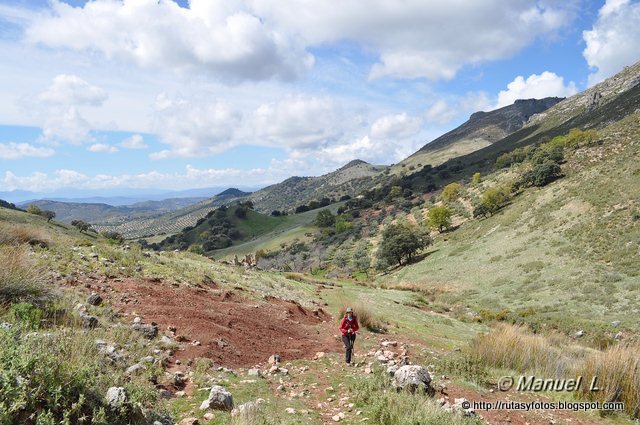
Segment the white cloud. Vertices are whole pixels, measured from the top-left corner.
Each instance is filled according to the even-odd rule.
[[[38,157],[43,158],[52,156],[56,153],[52,148],[36,147],[27,143],[20,143],[10,142],[8,143],[0,143],[0,159],[7,160],[14,160],[26,157]]]
[[[251,125],[255,136],[270,144],[290,149],[303,149],[336,140],[343,134],[346,120],[339,105],[330,98],[326,97],[312,97],[296,96],[277,102],[261,105],[254,112]]]
[[[423,119],[419,117],[413,117],[404,112],[404,113],[388,115],[379,118],[371,125],[370,136],[374,139],[405,139],[414,136],[419,133],[423,124]]]
[[[169,68],[179,72],[197,70],[228,80],[259,80],[277,78],[288,80],[296,77],[312,64],[313,58],[295,43],[294,39],[285,35],[254,14],[244,2],[232,0],[190,0],[188,8],[180,7],[176,2],[151,0],[93,1],[85,3],[83,7],[73,7],[58,0],[52,0],[50,12],[40,15],[31,21],[26,32],[26,38],[30,42],[55,48],[65,48],[82,51],[98,51],[112,59],[130,61],[147,68]]]
[[[97,143],[92,145],[87,149],[90,151],[96,153],[113,153],[118,152],[118,148],[112,145],[107,144],[103,143]]]
[[[390,0],[349,1],[333,0],[311,2],[303,0],[288,0],[285,8],[277,0],[254,0],[254,9],[258,15],[273,23],[287,33],[300,37],[307,46],[336,42],[347,39],[355,41],[379,54],[379,62],[372,67],[369,77],[373,79],[388,76],[403,78],[425,77],[432,80],[453,78],[462,66],[509,57],[532,42],[537,37],[554,31],[566,25],[571,19],[572,2],[553,2],[526,0],[509,1],[495,0],[469,1],[457,0],[445,2],[437,0],[405,0],[401,2]]]
[[[523,76],[518,76],[511,82],[507,86],[507,90],[500,91],[498,95],[498,101],[496,108],[509,105],[520,99],[528,99],[533,98],[538,99],[548,97],[568,97],[578,92],[574,82],[569,82],[566,86],[563,77],[559,76],[552,72],[545,71],[539,75],[533,74],[525,79]]]
[[[162,143],[169,145],[170,149],[152,153],[150,157],[154,159],[163,159],[173,157],[192,157],[200,155],[208,155],[222,152],[236,145],[234,141],[237,130],[241,124],[242,114],[225,101],[216,100],[200,102],[183,99],[171,99],[165,94],[160,94],[156,101],[156,114],[155,129]]]
[[[590,85],[596,84],[620,71],[624,66],[633,64],[640,59],[640,7],[640,3],[627,0],[607,0],[599,12],[598,18],[590,31],[583,31],[583,38],[586,44],[583,54],[589,66],[595,70],[589,77]]]
[[[144,143],[144,139],[142,135],[138,134],[135,134],[123,140],[119,145],[127,149],[145,149],[149,146]]]
[[[425,111],[424,116],[427,122],[434,123],[445,124],[451,121],[458,113],[460,112],[450,106],[445,100],[439,99],[433,104]]]
[[[48,89],[39,95],[39,100],[46,103],[65,106],[70,105],[78,106],[83,105],[100,106],[107,100],[108,96],[106,92],[102,89],[89,83],[75,75],[62,74],[55,77]]]

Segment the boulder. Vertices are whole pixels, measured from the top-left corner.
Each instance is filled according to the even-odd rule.
[[[81,313],[80,316],[82,323],[83,328],[89,330],[89,329],[93,329],[97,327],[99,322],[97,318],[94,316],[83,313]]]
[[[275,354],[271,356],[270,356],[268,360],[269,363],[273,365],[279,364],[281,360],[281,356],[279,354]]]
[[[261,377],[262,375],[262,373],[260,369],[258,368],[253,368],[248,370],[248,375],[250,376],[254,376]]]
[[[397,371],[398,371],[399,367],[395,365],[393,365],[388,367],[387,368],[387,373],[392,376],[394,376]]]
[[[233,410],[234,404],[232,395],[223,386],[214,385],[211,389],[208,398],[201,403],[200,410],[206,410],[211,409],[229,411]]]
[[[142,371],[143,370],[143,366],[141,364],[137,363],[133,365],[126,369],[125,374],[130,375],[134,375]]]
[[[101,296],[100,295],[96,293],[92,293],[87,299],[86,303],[93,306],[97,306],[101,304],[103,300]]]
[[[122,387],[110,387],[107,392],[105,398],[108,406],[113,409],[119,408],[127,402],[127,395],[125,389]]]
[[[426,368],[418,365],[407,365],[401,367],[395,372],[394,377],[395,385],[398,390],[403,389],[409,390],[411,392],[421,391],[429,393],[433,391],[431,384],[431,377]]]

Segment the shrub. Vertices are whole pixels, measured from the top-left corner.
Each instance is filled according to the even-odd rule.
[[[477,172],[473,174],[472,179],[472,183],[477,185],[477,184],[481,183],[482,179],[481,177],[481,173],[479,172]]]
[[[352,226],[351,222],[349,222],[346,215],[342,214],[336,218],[335,227],[336,234],[337,233],[342,233],[350,230]]]
[[[8,225],[0,224],[0,245],[6,244],[7,245],[11,245],[28,244],[34,246],[48,247],[49,241],[41,231],[27,226]]]
[[[502,187],[493,187],[487,189],[482,195],[480,205],[482,205],[482,209],[481,211],[484,215],[489,214],[494,214],[500,210],[507,202],[509,198],[509,193],[508,188]]]
[[[34,215],[40,215],[42,214],[42,210],[37,205],[33,204],[29,204],[27,208],[27,212]]]
[[[104,231],[100,234],[105,238],[111,240],[118,243],[122,243],[124,240],[124,236],[121,234],[115,231]]]
[[[336,218],[329,209],[323,209],[318,212],[316,216],[315,223],[318,227],[322,227],[326,228],[334,226],[336,222]]]
[[[10,309],[10,313],[14,320],[22,323],[23,326],[28,329],[37,329],[40,327],[40,323],[42,316],[42,310],[41,310],[32,304],[24,302],[16,304],[13,304]]]

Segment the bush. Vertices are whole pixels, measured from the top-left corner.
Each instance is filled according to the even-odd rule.
[[[14,320],[18,322],[22,322],[22,325],[27,329],[31,329],[35,330],[39,328],[42,316],[42,310],[41,310],[32,304],[24,302],[23,303],[13,304],[10,309],[10,313]]]
[[[44,271],[35,265],[29,258],[26,251],[22,248],[18,247],[0,247],[0,279],[0,304],[9,304],[22,302],[26,302],[38,304],[50,300],[54,298],[54,293],[46,284]]]
[[[389,224],[382,232],[382,239],[379,246],[378,252],[379,264],[383,266],[395,263],[402,265],[403,259],[409,261],[412,257],[431,243],[431,237],[416,227],[405,223]]]
[[[115,231],[104,231],[100,234],[105,238],[111,240],[118,243],[122,243],[124,240],[124,236],[121,234]]]
[[[24,226],[10,225],[0,224],[0,245],[14,245],[27,244],[35,246],[47,247],[50,242],[46,236],[40,231],[30,227]]]
[[[549,160],[537,165],[531,170],[525,173],[522,177],[520,184],[523,186],[533,186],[542,187],[562,177],[561,168],[556,162],[550,161]]]
[[[323,209],[318,212],[316,216],[315,223],[319,227],[327,228],[334,226],[336,222],[336,218],[329,209]]]
[[[42,213],[42,210],[37,205],[33,204],[29,204],[27,208],[27,212],[34,215],[39,215],[39,217]]]

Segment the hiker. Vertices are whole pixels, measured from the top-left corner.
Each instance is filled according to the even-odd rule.
[[[346,351],[345,358],[347,366],[351,366],[351,361],[353,350],[354,343],[356,338],[356,335],[359,329],[359,326],[357,318],[354,313],[352,308],[347,308],[344,316],[340,323],[340,330],[342,334],[342,340],[345,346]]]

